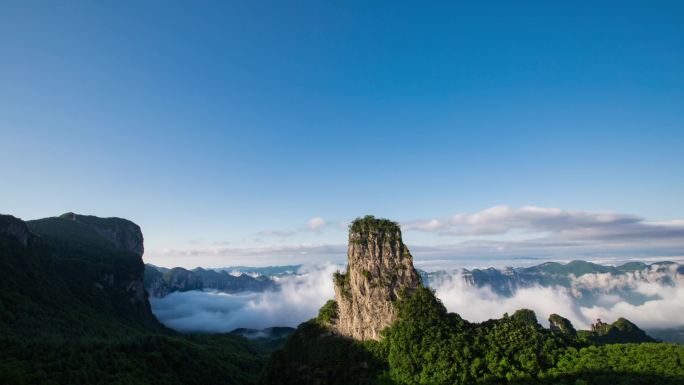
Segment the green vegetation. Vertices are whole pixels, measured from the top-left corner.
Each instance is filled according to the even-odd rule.
[[[136,289],[142,286],[143,262],[139,255],[119,249],[109,240],[96,232],[88,224],[63,218],[50,218],[27,223],[32,233],[27,246],[11,235],[0,234],[0,384],[247,384],[256,383],[271,351],[282,346],[283,341],[249,341],[240,336],[228,334],[200,335],[182,335],[169,330],[159,323],[151,312],[144,293]],[[104,221],[123,221],[115,219],[96,219]],[[8,222],[8,218],[0,216],[0,221]]]
[[[631,342],[655,342],[655,340],[647,335],[647,334],[633,323],[624,318],[620,318],[612,324],[604,323],[599,319],[596,323],[592,325],[592,331],[579,330],[578,335],[583,338],[597,344]]]
[[[383,340],[360,342],[335,336],[329,328],[337,317],[337,302],[328,300],[315,319],[301,324],[284,345],[279,337],[263,341],[250,341],[236,334],[180,335],[160,325],[150,311],[148,301],[135,288],[142,284],[143,264],[139,255],[119,249],[85,222],[73,221],[67,217],[28,222],[28,227],[33,233],[27,242],[8,230],[0,236],[0,384],[253,384],[259,382],[269,384],[516,384],[572,385],[585,384],[684,384],[684,346],[656,343],[634,324],[622,318],[611,324],[597,322],[591,330],[575,332],[569,320],[552,314],[553,330],[543,329],[533,311],[523,309],[499,319],[478,323],[467,322],[456,314],[448,312],[430,289],[420,287],[410,294],[404,292],[396,304],[397,320],[382,332]],[[337,272],[333,278],[342,291],[349,289],[349,274]],[[0,225],[19,231],[25,229],[10,218],[0,216]],[[100,218],[85,217],[103,228],[120,226],[125,223],[99,223]],[[281,347],[268,362],[269,353]]]
[[[290,337],[282,350],[274,352],[261,380],[261,384],[276,385],[296,385],[309,384],[342,385],[356,384],[361,385],[377,384],[377,376],[386,369],[385,363],[377,357],[371,345],[362,343],[349,339],[336,337],[330,333],[328,329],[320,325],[315,319],[301,324],[298,328]]]
[[[564,334],[567,334],[571,336],[577,336],[577,331],[569,320],[557,314],[551,314],[549,318],[550,327],[551,331]]]
[[[2,358],[0,362],[0,383],[7,384],[200,384],[214,383],[233,384],[248,384],[256,382],[270,351],[257,343],[232,335],[207,335],[187,336],[150,333],[134,333],[130,336],[81,338],[77,339],[42,339],[38,337],[27,340],[1,338]]]
[[[350,234],[384,234],[387,236],[394,236],[400,233],[400,227],[398,223],[384,218],[376,218],[372,215],[365,215],[367,216],[356,218],[349,226],[349,230]]]
[[[398,316],[395,322],[385,330],[381,341],[357,342],[334,336],[319,323],[311,322],[301,325],[283,350],[274,354],[262,383],[267,384],[422,384],[546,384],[550,385],[605,384],[684,384],[684,346],[659,343],[594,345],[593,341],[579,338],[571,332],[572,325],[561,316],[553,317],[556,322],[564,327],[566,332],[551,331],[540,326],[533,311],[522,309],[509,316],[477,324],[467,322],[456,314],[448,312],[430,289],[420,287],[412,294],[404,297],[396,304]],[[630,337],[641,338],[628,321],[618,320],[614,329],[629,330],[631,334],[622,336],[623,342]]]
[[[319,313],[316,319],[315,318],[316,322],[323,326],[330,325],[337,317],[338,311],[338,307],[336,301],[332,300],[328,300],[319,311]]]
[[[333,280],[334,284],[338,287],[342,295],[346,298],[351,298],[350,285],[350,281],[349,268],[348,266],[345,274],[339,271],[333,272]]]
[[[416,292],[398,304],[398,320],[384,332],[385,338],[382,342],[389,345],[389,375],[396,382],[402,384],[440,384],[504,382],[519,378],[530,380],[535,378],[545,369],[551,367],[555,358],[568,341],[541,327],[532,311],[522,310],[498,320],[492,320],[479,324],[468,323],[455,314],[449,313],[429,289],[419,288]]]
[[[684,347],[679,345],[660,343],[645,343],[637,344],[611,344],[599,346],[590,346],[579,349],[569,348],[559,357],[555,367],[548,370],[544,377],[545,383],[560,384],[574,384],[578,383],[593,384],[684,384]],[[558,381],[565,378],[567,381]]]

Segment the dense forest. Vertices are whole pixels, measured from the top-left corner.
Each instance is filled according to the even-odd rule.
[[[288,341],[283,350],[274,353],[263,379],[263,384],[407,384],[502,384],[684,384],[684,346],[664,343],[640,342],[651,338],[624,318],[612,324],[600,324],[594,331],[575,332],[567,320],[554,314],[556,325],[560,318],[570,327],[551,330],[541,327],[533,311],[523,309],[499,319],[478,323],[467,322],[454,313],[449,313],[430,289],[421,288],[397,303],[399,318],[384,332],[381,341],[355,341],[331,335],[328,327],[335,314],[335,303],[331,300],[321,310],[318,317],[301,325]]]
[[[71,220],[65,217],[50,218],[26,223],[9,216],[0,216],[0,229],[15,229],[12,233],[0,231],[0,377],[1,384],[247,384],[256,383],[271,351],[282,344],[278,341],[249,340],[234,334],[183,335],[166,328],[158,322],[150,310],[147,297],[139,292],[144,267],[140,255],[117,246],[94,230],[131,224],[116,218],[102,219],[94,225],[87,223],[88,217]]]

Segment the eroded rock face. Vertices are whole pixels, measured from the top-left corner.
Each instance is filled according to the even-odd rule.
[[[394,302],[421,285],[420,277],[413,266],[412,257],[408,249],[403,243],[399,226],[393,221],[366,216],[353,222],[350,227],[348,253],[348,265],[347,272],[343,274],[339,273],[335,275],[335,297],[338,307],[337,318],[332,328],[338,333],[359,340],[380,339],[380,331],[392,323],[396,317]]]
[[[577,333],[571,322],[567,319],[557,314],[551,314],[549,318],[550,329],[552,332],[571,335],[576,335]]]

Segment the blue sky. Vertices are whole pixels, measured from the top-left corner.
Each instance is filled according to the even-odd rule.
[[[654,221],[659,235],[614,249],[599,242],[578,254],[610,249],[615,254],[634,252],[640,256],[684,254],[680,221],[684,216],[684,7],[678,1],[434,3],[396,2],[181,2],[177,1],[117,2],[59,2],[3,1],[0,5],[0,210],[28,220],[68,212],[127,217],[144,227],[149,261],[165,265],[226,265],[345,259],[339,248],[346,240],[344,223],[368,212],[410,224],[404,239],[418,249],[471,242],[509,242],[566,237],[568,231],[595,229],[602,213],[613,213],[616,223],[631,223],[652,235]],[[479,222],[452,219],[503,205],[505,231],[453,231],[453,226],[476,228]],[[588,215],[598,221],[560,229],[526,206],[562,211],[541,213],[562,222]],[[448,250],[440,254],[478,256],[484,252]],[[319,216],[325,224],[309,228],[308,221]],[[440,225],[420,227],[432,219]],[[631,227],[614,231],[631,235]]]

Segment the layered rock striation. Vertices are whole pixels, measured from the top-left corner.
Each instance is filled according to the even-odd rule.
[[[338,334],[359,340],[380,339],[380,331],[391,324],[396,318],[394,303],[400,298],[408,294],[421,285],[421,278],[413,266],[412,257],[407,247],[403,244],[400,227],[397,223],[384,219],[379,219],[371,216],[356,219],[349,228],[348,263],[346,273],[335,273],[335,298],[337,305],[337,316],[332,326]]]

